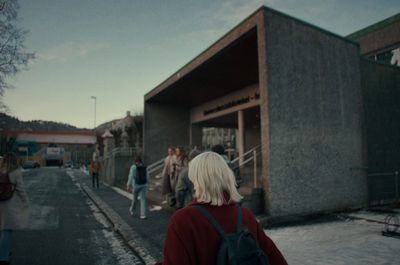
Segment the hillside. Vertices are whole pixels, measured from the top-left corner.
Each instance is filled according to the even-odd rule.
[[[88,130],[86,129],[78,128],[74,126],[64,123],[48,121],[38,120],[26,121],[22,121],[17,118],[8,115],[4,113],[0,113],[0,130],[17,130],[40,131],[67,131]]]

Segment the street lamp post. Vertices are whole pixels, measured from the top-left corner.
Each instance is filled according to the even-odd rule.
[[[96,129],[96,105],[97,97],[95,96],[91,96],[91,99],[94,99],[94,129]]]

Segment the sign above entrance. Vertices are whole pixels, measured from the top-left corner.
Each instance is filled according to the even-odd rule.
[[[259,98],[260,97],[258,92],[256,92],[253,96],[249,95],[239,99],[231,101],[222,105],[216,106],[215,108],[209,109],[203,111],[203,115],[206,116],[210,114],[225,110],[240,105],[248,103],[252,100],[258,100]]]
[[[61,148],[57,147],[48,147],[46,150],[46,154],[49,155],[60,155],[61,153]]]
[[[256,106],[260,104],[260,97],[258,85],[252,85],[254,86],[247,87],[241,90],[233,92],[222,97],[213,100],[199,106],[195,107],[191,109],[191,123],[195,123],[207,120],[225,115],[234,112]]]

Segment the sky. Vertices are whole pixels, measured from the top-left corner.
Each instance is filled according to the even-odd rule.
[[[29,70],[22,72],[9,81],[16,88],[7,90],[3,99],[10,109],[10,114],[22,120],[30,120],[37,119],[63,122],[80,127],[94,128],[94,100],[90,96],[96,96],[96,124],[124,117],[129,109],[132,113],[143,113],[144,95],[198,55],[263,4],[337,34],[344,36],[396,14],[400,11],[400,1],[396,0],[221,0],[30,0],[20,0],[19,26],[30,31],[25,42],[27,51],[36,53],[37,57],[29,66]]]

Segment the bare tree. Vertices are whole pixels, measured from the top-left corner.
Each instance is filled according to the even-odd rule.
[[[12,0],[4,1],[0,12],[0,111],[5,111],[8,109],[2,100],[3,96],[6,89],[12,88],[7,79],[10,77],[14,76],[22,70],[27,70],[28,63],[35,58],[35,53],[30,53],[25,51],[25,38],[28,32],[27,31],[17,27],[17,22],[19,5],[17,0]]]

